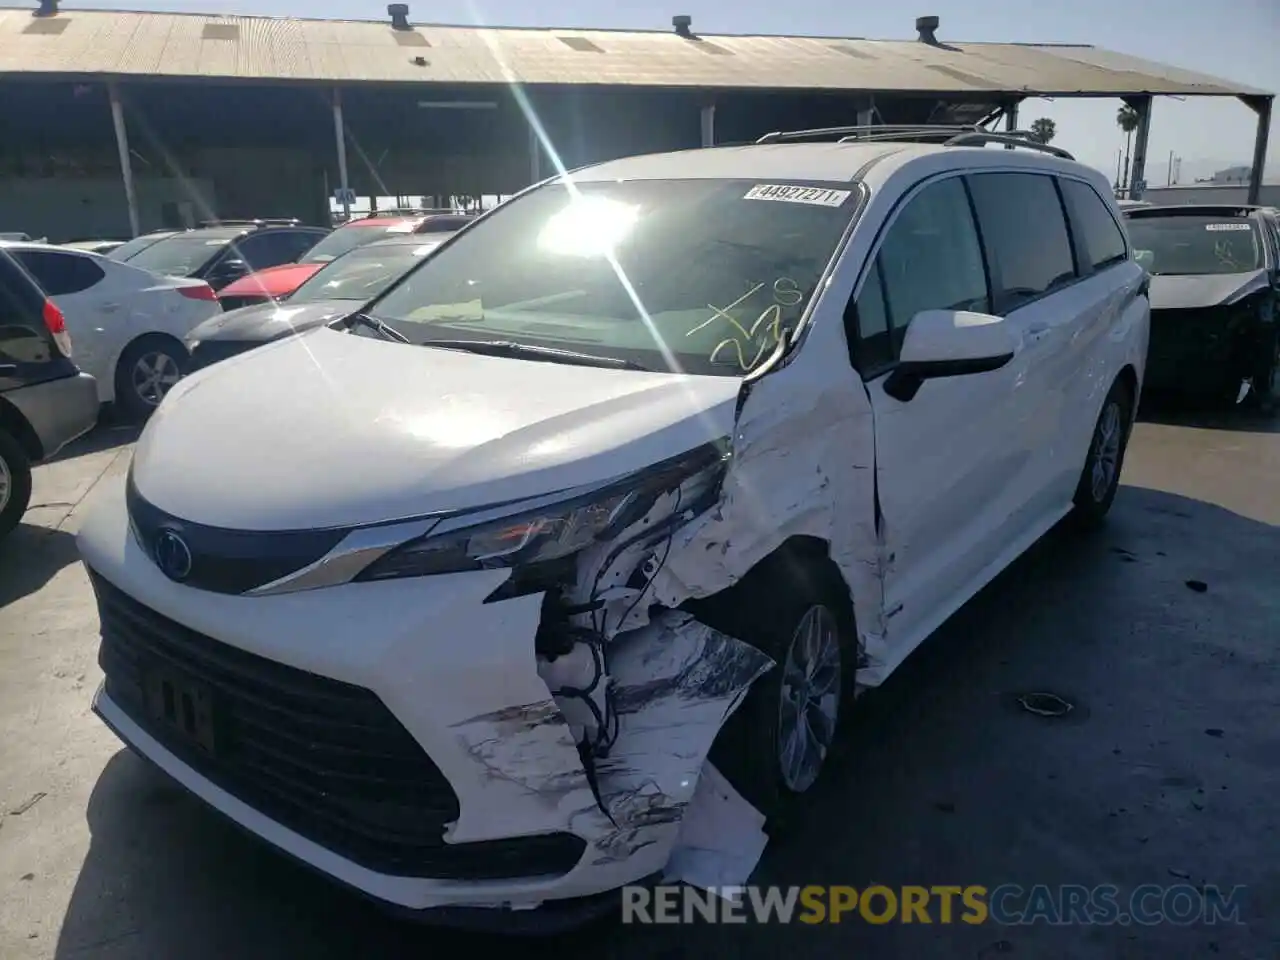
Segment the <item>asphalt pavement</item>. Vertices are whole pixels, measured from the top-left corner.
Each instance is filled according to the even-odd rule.
[[[88,711],[97,680],[95,611],[72,533],[101,478],[127,470],[130,430],[101,428],[37,472],[35,507],[0,551],[0,956],[8,960],[215,960],[425,957],[441,950],[517,949],[523,956],[568,958],[815,957],[1177,960],[1218,956],[1275,960],[1280,940],[1280,595],[1280,422],[1234,414],[1207,419],[1147,413],[1135,432],[1120,492],[1106,530],[1089,537],[1057,530],[956,615],[881,688],[858,703],[853,728],[803,822],[766,851],[753,882],[789,885],[1061,885],[1243,887],[1238,923],[1073,925],[869,924],[856,918],[825,925],[623,927],[612,921],[551,940],[524,943],[403,923],[273,853],[222,821],[130,754]],[[1064,717],[1041,716],[1022,705],[1032,693],[1050,693],[1072,705]]]

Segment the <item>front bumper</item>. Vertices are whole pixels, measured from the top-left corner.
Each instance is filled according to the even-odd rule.
[[[1144,386],[1153,391],[1175,391],[1193,394],[1222,393],[1233,394],[1242,379],[1250,375],[1250,362],[1256,342],[1260,340],[1262,327],[1249,315],[1228,307],[1153,310]]]
[[[90,430],[96,424],[100,407],[97,383],[94,377],[84,373],[42,382],[5,393],[5,399],[12,403],[31,425],[40,442],[43,458],[47,459],[53,456],[64,446]]]
[[[502,571],[358,584],[259,598],[203,592],[171,582],[153,565],[129,532],[122,481],[105,490],[81,527],[79,546],[99,592],[104,631],[102,662],[108,679],[95,708],[125,741],[214,808],[296,859],[390,906],[408,911],[478,907],[516,910],[591,897],[653,875],[666,865],[713,738],[752,682],[772,664],[761,653],[709,629],[655,630],[647,648],[618,639],[611,673],[619,685],[620,734],[610,756],[596,765],[599,794],[592,788],[568,726],[537,671],[532,641],[542,612],[540,595],[485,604],[484,600],[507,576]],[[161,668],[196,681],[218,706],[208,742],[177,735],[157,719],[154,674]]]

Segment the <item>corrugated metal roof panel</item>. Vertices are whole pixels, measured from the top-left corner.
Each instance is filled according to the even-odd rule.
[[[416,25],[412,45],[388,23],[102,11],[64,11],[53,20],[33,21],[29,8],[0,10],[0,74],[135,75],[327,82],[400,82],[569,84],[776,89],[868,90],[951,93],[987,91],[1048,95],[1138,93],[1190,95],[1265,94],[1243,85],[1091,47],[953,43],[938,48],[917,42],[834,38],[710,35],[692,41],[667,32],[517,29]],[[65,23],[60,33],[49,28],[30,33],[32,22]],[[561,40],[561,34],[580,39],[572,45]]]

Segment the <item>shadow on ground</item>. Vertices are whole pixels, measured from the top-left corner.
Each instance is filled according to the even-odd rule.
[[[108,411],[102,414],[102,418],[94,429],[82,437],[64,447],[58,454],[46,462],[55,463],[73,459],[82,456],[107,450],[134,442],[138,437],[142,429],[140,425],[117,421]]]
[[[20,522],[0,543],[0,608],[40,590],[57,572],[78,560],[74,536],[63,531]]]
[[[849,917],[840,925],[747,927],[600,927],[565,938],[518,945],[524,955],[605,958],[874,956],[878,959],[1001,956],[1095,960],[1265,955],[1280,938],[1280,920],[1264,906],[1280,902],[1274,798],[1280,790],[1280,734],[1273,723],[1280,697],[1280,654],[1264,639],[1280,636],[1280,598],[1273,585],[1280,530],[1185,497],[1124,487],[1106,529],[1090,536],[1057,529],[957,614],[883,686],[862,699],[831,773],[816,789],[803,824],[768,850],[754,880],[763,884],[867,884],[1118,884],[1125,892],[1143,883],[1248,885],[1240,926],[1075,927],[942,924],[877,926]],[[511,949],[511,942],[400,923],[277,855],[225,823],[127,751],[109,761],[87,807],[92,841],[67,909],[56,954],[59,958],[260,958],[423,957],[441,950]],[[1018,697],[1029,692],[1053,692],[1075,706],[1057,721],[1020,709]]]

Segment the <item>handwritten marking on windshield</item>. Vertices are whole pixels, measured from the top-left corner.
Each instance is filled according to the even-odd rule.
[[[758,283],[736,300],[722,308],[707,304],[713,314],[685,334],[689,336],[703,329],[718,319],[722,319],[733,327],[734,333],[717,343],[709,355],[709,363],[724,362],[728,353],[736,360],[738,367],[745,372],[757,366],[766,353],[776,347],[781,337],[782,309],[798,306],[805,297],[797,282],[788,277],[779,277],[772,285],[774,302],[763,310],[749,327],[745,327],[729,313],[765,287],[765,283]],[[753,348],[755,353],[748,362],[747,355]]]

